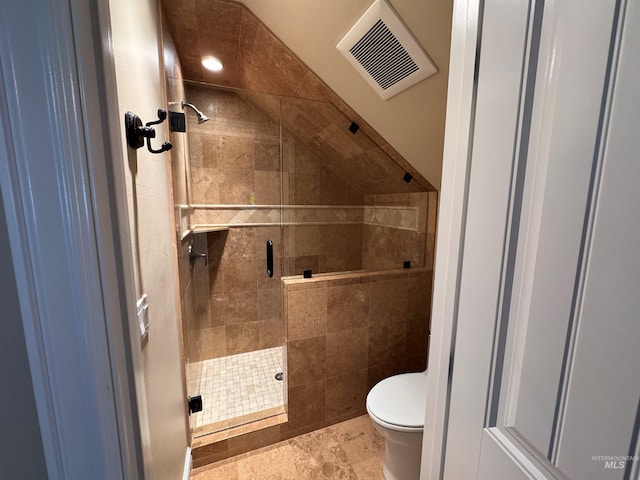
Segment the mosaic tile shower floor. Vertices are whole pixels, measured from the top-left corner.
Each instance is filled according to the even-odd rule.
[[[202,374],[199,393],[203,400],[203,411],[195,414],[195,428],[253,414],[265,410],[269,410],[282,406],[284,402],[283,382],[275,379],[276,373],[283,371],[282,347],[266,349],[207,360],[201,362]]]

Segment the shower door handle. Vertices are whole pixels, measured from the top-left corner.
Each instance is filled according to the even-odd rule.
[[[266,252],[267,270],[267,274],[269,277],[273,277],[273,243],[270,239],[266,243]]]

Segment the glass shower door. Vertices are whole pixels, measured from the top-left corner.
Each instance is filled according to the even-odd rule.
[[[263,418],[283,413],[283,381],[275,378],[283,369],[283,336],[281,278],[283,270],[283,243],[281,221],[283,177],[280,130],[280,99],[274,96],[207,85],[186,83],[186,97],[210,119],[204,123],[197,123],[195,116],[189,116],[191,202],[194,223],[205,233],[208,260],[206,285],[202,290],[206,313],[197,319],[195,350],[196,366],[201,372],[200,385],[193,386],[203,398],[203,412],[195,414],[195,437],[255,422]]]

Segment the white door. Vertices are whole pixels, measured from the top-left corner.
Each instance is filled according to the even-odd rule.
[[[486,0],[481,18],[482,28],[465,226],[459,279],[450,399],[443,473],[444,480],[514,480],[530,478],[565,478],[577,480],[638,479],[640,474],[638,437],[640,426],[640,3],[636,0]]]

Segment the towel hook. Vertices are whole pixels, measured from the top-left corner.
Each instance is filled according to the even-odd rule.
[[[125,124],[127,143],[132,148],[137,149],[143,146],[145,137],[149,152],[156,154],[171,150],[172,144],[168,142],[164,142],[159,149],[152,148],[150,139],[156,137],[156,132],[152,125],[161,124],[167,117],[167,112],[162,109],[158,109],[157,113],[158,117],[157,121],[147,122],[143,127],[141,118],[132,112],[125,112]]]

